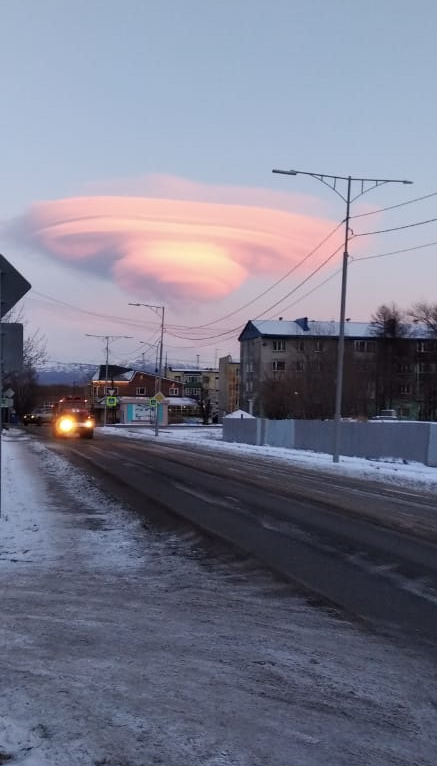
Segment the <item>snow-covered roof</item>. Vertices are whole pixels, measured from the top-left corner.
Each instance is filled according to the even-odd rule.
[[[339,337],[340,323],[336,321],[320,321],[303,318],[296,320],[252,320],[247,323],[238,340],[247,340],[259,337],[294,337],[298,336],[307,337],[317,337],[324,336]],[[345,321],[345,337],[356,338],[374,338],[376,334],[373,326],[367,322]],[[425,325],[418,323],[408,324],[406,337],[421,339],[426,339],[430,337]]]
[[[171,367],[168,368],[169,372],[174,373],[181,373],[185,374],[192,375],[198,374],[199,375],[207,373],[218,373],[218,369],[214,368],[185,368]]]
[[[254,416],[241,409],[239,409],[225,416],[226,418],[243,419],[250,418],[255,420]]]

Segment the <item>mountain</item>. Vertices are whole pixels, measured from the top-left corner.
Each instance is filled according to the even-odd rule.
[[[92,376],[97,369],[97,365],[88,365],[82,364],[78,365],[70,364],[54,364],[37,370],[37,377],[39,385],[64,384],[69,384],[87,382]]]

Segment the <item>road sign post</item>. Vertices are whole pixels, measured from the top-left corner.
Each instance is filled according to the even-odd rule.
[[[2,391],[3,385],[3,329],[1,320],[10,310],[28,291],[31,287],[30,283],[26,280],[4,256],[0,254],[0,392]],[[1,486],[1,465],[2,461],[1,446],[1,440],[3,428],[3,418],[1,413],[0,430],[0,517],[1,515],[1,501],[2,497]]]

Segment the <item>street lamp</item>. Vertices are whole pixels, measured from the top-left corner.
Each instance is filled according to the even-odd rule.
[[[160,345],[159,350],[159,359],[158,376],[155,376],[155,394],[160,392],[162,376],[163,347],[164,325],[165,307],[151,304],[139,303],[130,303],[127,305],[138,307],[146,307],[151,309],[157,313],[159,312],[161,317]],[[156,404],[155,429],[155,436],[159,435],[158,403]]]
[[[131,339],[133,336],[115,335],[98,335],[86,333],[85,335],[88,337],[93,337],[106,340],[106,353],[105,376],[104,405],[104,410],[103,425],[106,426],[107,422],[107,389],[108,379],[109,357],[109,343],[114,340],[121,339]]]
[[[413,181],[393,179],[376,179],[315,173],[306,171],[272,169],[273,173],[295,176],[300,175],[311,176],[325,185],[337,194],[346,204],[344,252],[343,254],[340,311],[336,385],[333,462],[338,463],[339,459],[341,418],[343,382],[344,353],[345,319],[348,257],[350,210],[351,203],[366,193],[377,187],[390,183],[412,184]],[[360,184],[361,189],[355,196],[351,198],[352,186],[356,181]],[[342,193],[337,187],[337,182],[346,182],[346,194]]]

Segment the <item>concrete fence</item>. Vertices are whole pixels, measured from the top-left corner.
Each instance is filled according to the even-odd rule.
[[[437,467],[437,423],[408,421],[389,422],[385,421],[351,422],[343,421],[341,425],[340,442],[340,455],[368,458],[398,458],[422,463],[428,466]],[[223,418],[223,441],[262,445],[327,453],[333,453],[335,421],[297,420],[270,420],[258,418]]]

